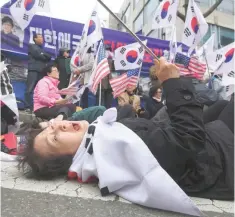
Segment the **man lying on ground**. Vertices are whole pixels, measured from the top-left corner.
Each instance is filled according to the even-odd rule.
[[[192,83],[180,79],[178,68],[173,64],[168,63],[162,57],[159,64],[156,60],[155,63],[159,69],[156,73],[158,78],[162,83],[163,90],[165,94],[167,110],[170,118],[170,125],[164,127],[150,120],[138,118],[127,118],[120,120],[120,123],[116,123],[113,116],[109,118],[114,119],[110,126],[111,129],[118,124],[119,127],[132,136],[133,132],[141,138],[162,167],[186,193],[190,195],[214,199],[234,199],[234,135],[224,122],[217,120],[204,125],[202,105],[195,98],[195,91]],[[87,134],[91,131],[94,138],[110,136],[115,138],[108,140],[111,146],[118,135],[118,130],[114,130],[111,136],[101,129],[97,135],[94,127],[90,128],[88,121],[56,121],[44,130],[32,131],[28,140],[27,148],[24,153],[21,164],[23,168],[25,163],[29,164],[32,169],[33,175],[43,178],[52,178],[67,173],[80,146],[86,139]],[[144,159],[137,159],[143,164],[149,164]],[[93,149],[97,145],[93,142]],[[128,138],[129,134],[124,137]],[[128,158],[124,159],[129,162]]]

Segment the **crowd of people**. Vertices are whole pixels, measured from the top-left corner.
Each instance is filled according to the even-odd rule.
[[[232,200],[234,196],[234,96],[229,100],[222,100],[216,91],[208,89],[202,81],[195,81],[191,78],[180,77],[179,70],[174,64],[169,63],[162,57],[160,61],[154,60],[154,65],[150,68],[151,85],[148,96],[143,94],[140,87],[131,86],[118,97],[116,107],[117,116],[111,118],[113,123],[120,123],[121,128],[128,129],[129,134],[135,133],[143,141],[160,165],[183,190],[189,195],[213,199],[227,199]],[[36,178],[42,178],[51,179],[61,175],[66,175],[80,146],[87,137],[87,132],[92,133],[94,137],[96,131],[92,127],[100,117],[113,106],[112,91],[109,82],[115,72],[110,47],[106,47],[111,73],[102,83],[102,106],[98,106],[99,95],[97,93],[97,106],[88,107],[88,87],[84,92],[81,99],[82,111],[76,112],[76,105],[70,103],[66,97],[58,93],[58,91],[69,86],[71,76],[73,80],[82,75],[82,81],[85,85],[89,80],[94,62],[94,56],[90,48],[79,66],[70,66],[70,54],[68,49],[60,49],[59,54],[55,61],[51,62],[51,56],[44,51],[42,34],[34,34],[34,44],[29,45],[29,53],[27,85],[25,96],[26,103],[29,109],[34,112],[36,116],[45,120],[32,128],[27,140],[27,145],[20,158],[20,164],[23,169],[26,164],[30,166],[32,175]],[[96,137],[104,137],[106,133],[101,129]],[[111,146],[117,135],[114,133],[109,141]],[[144,165],[149,163],[139,159]],[[55,118],[59,116],[63,118],[59,120]],[[31,97],[33,92],[33,102]]]
[[[25,99],[26,111],[30,112],[34,112],[37,117],[49,120],[61,114],[65,115],[67,117],[71,117],[76,110],[76,105],[71,105],[65,95],[60,95],[58,91],[68,87],[70,81],[74,81],[79,77],[81,83],[86,84],[88,83],[91,75],[94,62],[94,54],[90,48],[78,66],[71,64],[70,50],[64,48],[60,48],[58,56],[53,62],[50,55],[43,50],[43,39],[41,34],[35,34],[33,38],[35,44],[30,44],[28,54],[29,58],[28,63],[28,73],[26,85]],[[96,96],[96,105],[99,105],[100,92],[101,94],[101,104],[107,108],[109,108],[116,104],[118,107],[127,104],[131,104],[135,110],[138,117],[152,118],[163,105],[161,99],[162,90],[161,85],[157,81],[151,88],[149,96],[142,96],[139,89],[137,87],[133,86],[128,87],[126,91],[120,95],[116,101],[113,99],[112,90],[109,80],[116,76],[115,68],[113,58],[113,54],[110,46],[106,46],[106,53],[111,73],[102,80],[101,85],[101,91],[98,89]],[[82,108],[88,108],[89,89],[87,86],[82,95],[80,104]]]

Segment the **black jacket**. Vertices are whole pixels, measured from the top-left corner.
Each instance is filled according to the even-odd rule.
[[[136,133],[144,141],[160,164],[188,195],[217,199],[233,199],[234,195],[234,153],[233,134],[223,122],[217,121],[203,125],[203,112],[201,104],[196,100],[194,88],[192,82],[179,79],[170,79],[163,83],[163,88],[166,99],[166,104],[171,123],[166,126],[151,120],[130,118],[119,121]]]
[[[162,102],[158,102],[158,101],[151,97],[147,97],[146,95],[145,99],[146,103],[145,107],[148,113],[149,113],[149,117],[150,119],[154,117],[160,109],[164,106]]]
[[[39,73],[43,72],[42,71],[42,70],[51,59],[51,56],[49,54],[45,53],[42,47],[38,45],[34,44],[29,44],[28,53],[28,59],[29,57],[28,64],[28,71],[35,71]]]
[[[58,56],[55,61],[55,63],[60,73],[59,76],[60,84],[59,82],[58,88],[61,89],[68,87],[68,86],[70,79],[71,72],[70,67],[70,62],[71,58],[66,58],[62,56]]]

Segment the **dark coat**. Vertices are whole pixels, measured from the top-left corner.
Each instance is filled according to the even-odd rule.
[[[213,199],[234,199],[234,193],[234,135],[222,121],[217,121],[203,125],[203,110],[201,104],[196,100],[194,87],[191,82],[184,81],[180,79],[170,79],[163,83],[163,89],[165,94],[167,110],[171,121],[166,127],[151,120],[130,118],[119,121],[132,130],[144,141],[160,164],[179,185],[184,191],[190,195],[195,196]]]
[[[151,97],[145,97],[145,101],[146,101],[145,107],[148,113],[149,113],[149,117],[150,119],[154,117],[160,109],[164,106],[162,102],[158,102],[158,101]]]
[[[28,71],[35,71],[39,73],[41,73],[43,69],[44,68],[45,68],[47,63],[51,60],[51,56],[45,52],[44,51],[42,47],[38,45],[34,44],[29,44],[28,52],[28,56],[29,60],[28,61]]]
[[[55,63],[60,73],[59,76],[60,84],[59,82],[58,88],[61,89],[68,87],[70,79],[71,71],[70,66],[70,62],[71,58],[66,58],[62,56],[60,56],[56,58]]]

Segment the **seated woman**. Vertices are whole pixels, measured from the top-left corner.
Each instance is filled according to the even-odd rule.
[[[59,72],[57,68],[53,65],[48,65],[44,70],[45,75],[37,84],[34,91],[34,112],[36,116],[45,119],[49,120],[61,114],[66,118],[71,117],[72,115],[76,110],[76,105],[68,103],[67,99],[63,99],[59,93],[58,95],[59,73]]]
[[[149,98],[146,98],[146,110],[148,111],[150,119],[154,117],[160,109],[164,106],[162,102],[162,91],[160,83],[156,84],[150,88],[149,94]]]
[[[133,189],[132,194],[136,190],[135,186],[145,182],[141,182],[147,173],[150,180],[155,179],[154,185],[151,181],[151,190],[160,183],[164,184],[163,178],[168,174],[162,174],[150,172],[149,169],[159,167],[158,163],[185,192],[189,195],[213,199],[234,199],[234,135],[225,123],[219,120],[214,121],[206,124],[203,123],[203,112],[201,104],[195,99],[195,90],[191,82],[184,81],[179,78],[179,73],[178,68],[174,65],[166,62],[162,57],[159,64],[156,60],[155,64],[159,66],[156,74],[162,84],[166,99],[167,110],[170,120],[170,124],[165,128],[150,120],[139,118],[125,118],[116,122],[115,113],[113,108],[103,116],[99,118],[89,126],[88,121],[62,121],[54,122],[44,130],[32,131],[22,159],[22,166],[26,163],[30,165],[34,176],[38,176],[42,178],[51,178],[67,173],[69,169],[74,168],[81,172],[80,168],[79,157],[76,153],[80,154],[86,152],[86,147],[90,155],[85,159],[89,160],[97,150],[96,147],[102,145],[107,145],[109,152],[103,150],[106,154],[98,160],[107,160],[106,164],[95,164],[96,161],[90,161],[90,163],[83,174],[90,169],[100,180],[100,186],[102,185],[102,181],[105,177],[101,175],[102,167],[99,167],[100,170],[95,170],[96,166],[102,166],[106,168],[111,163],[113,170],[108,176],[108,179],[117,179],[118,183],[125,179],[124,188],[120,187],[123,192],[129,188]],[[130,173],[135,175],[141,173],[137,181],[128,180]],[[126,173],[122,176],[120,172],[115,171],[116,166],[122,167]],[[102,189],[107,193],[110,189],[116,193],[114,186],[111,188]],[[141,172],[140,167],[148,168],[148,171],[144,170],[144,174]],[[119,148],[119,155],[116,151],[117,145]],[[126,148],[131,146],[131,151]],[[116,161],[119,157],[122,161]],[[159,181],[155,180],[158,175]],[[145,193],[143,198],[148,197]],[[87,178],[82,177],[83,181]],[[154,157],[155,161],[151,158]]]

